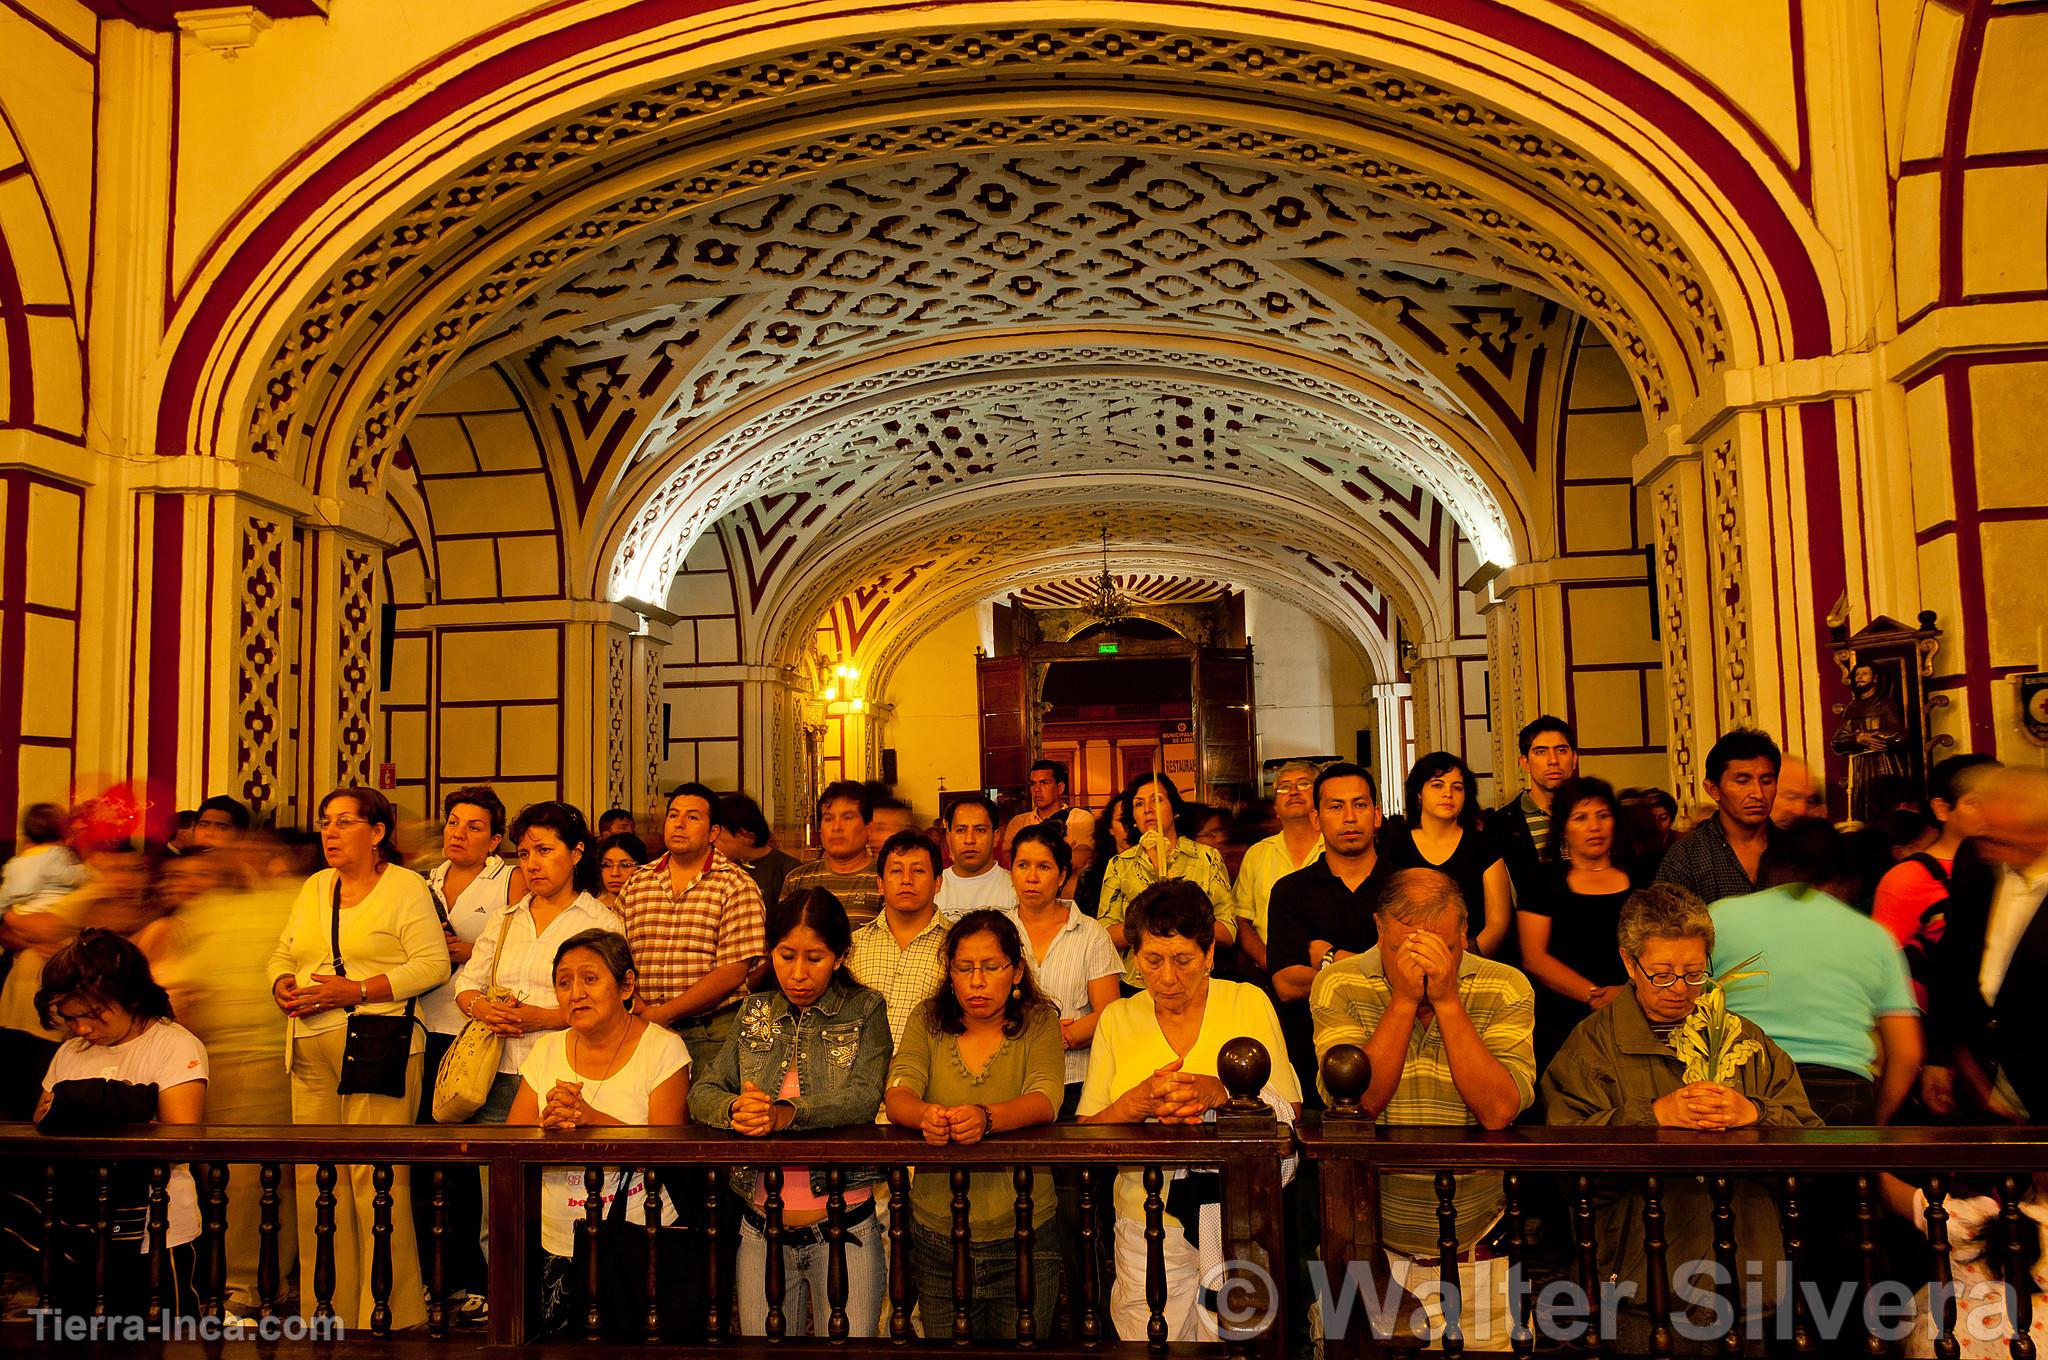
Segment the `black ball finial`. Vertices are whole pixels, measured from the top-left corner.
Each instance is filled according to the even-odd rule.
[[[1358,1045],[1346,1043],[1335,1045],[1325,1053],[1321,1066],[1323,1083],[1331,1102],[1328,1112],[1330,1117],[1349,1118],[1363,1117],[1359,1102],[1371,1083],[1371,1062],[1364,1050]]]
[[[1218,1074],[1234,1105],[1250,1104],[1264,1109],[1261,1094],[1271,1074],[1271,1058],[1265,1046],[1252,1038],[1240,1036],[1225,1042],[1218,1051]]]

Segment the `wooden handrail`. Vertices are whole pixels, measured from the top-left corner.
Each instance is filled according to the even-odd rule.
[[[30,1124],[0,1123],[0,1159],[19,1156],[39,1159],[400,1162],[620,1163],[695,1166],[783,1162],[796,1155],[810,1164],[1010,1166],[1157,1162],[1195,1164],[1278,1158],[1294,1150],[1293,1139],[1278,1121],[1265,1121],[1263,1129],[1227,1121],[1198,1127],[1149,1125],[1053,1125],[1000,1134],[971,1146],[926,1144],[916,1131],[869,1125],[752,1138],[703,1126],[613,1127],[554,1132],[534,1126],[290,1125],[286,1126],[146,1125],[81,1137],[44,1137]]]

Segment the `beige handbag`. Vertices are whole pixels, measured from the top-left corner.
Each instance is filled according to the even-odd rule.
[[[434,1120],[444,1123],[464,1123],[483,1106],[494,1083],[503,1054],[505,1036],[476,1019],[469,1019],[444,1055],[436,1073],[432,1107]],[[495,980],[510,922],[509,907],[501,918],[489,981],[481,993],[482,999],[497,1002],[510,998],[511,990],[498,987]]]

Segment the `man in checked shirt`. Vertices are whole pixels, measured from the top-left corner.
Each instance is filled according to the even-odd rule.
[[[685,1041],[695,1070],[707,1071],[730,1034],[751,970],[766,956],[764,899],[750,874],[714,848],[719,802],[712,790],[697,782],[677,787],[668,801],[664,824],[665,854],[639,869],[620,891],[621,909],[637,975],[640,1012],[648,1022],[669,1026]]]

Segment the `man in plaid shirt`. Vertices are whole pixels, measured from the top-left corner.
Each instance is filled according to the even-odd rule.
[[[750,874],[715,848],[719,802],[714,792],[698,782],[678,787],[669,799],[664,826],[665,854],[638,870],[621,891],[621,911],[637,975],[641,1015],[651,1023],[668,1025],[685,1041],[695,1070],[706,1071],[728,1038],[751,971],[765,956],[765,909],[760,891]]]

